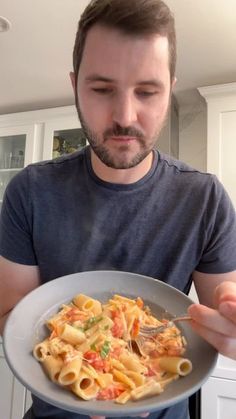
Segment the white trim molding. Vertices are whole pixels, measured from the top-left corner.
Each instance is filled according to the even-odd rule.
[[[217,100],[222,97],[223,99],[227,96],[234,96],[235,98],[236,92],[236,82],[232,82],[234,83],[231,83],[216,85],[201,87],[198,88],[199,93],[204,97],[207,102],[211,100]]]

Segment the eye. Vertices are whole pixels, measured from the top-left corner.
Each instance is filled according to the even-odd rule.
[[[101,95],[111,94],[112,93],[112,89],[111,88],[107,88],[103,87],[105,88],[92,88],[92,90],[96,93],[100,94]]]
[[[137,96],[143,97],[145,97],[143,98],[148,97],[146,98],[151,97],[157,94],[159,92],[155,91],[150,91],[140,90],[142,91],[138,91],[136,92]]]

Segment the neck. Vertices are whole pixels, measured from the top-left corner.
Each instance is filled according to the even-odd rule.
[[[148,173],[152,166],[153,160],[153,150],[148,154],[145,159],[136,166],[128,169],[116,169],[106,166],[96,155],[91,148],[91,161],[92,167],[96,175],[102,180],[110,183],[123,184],[129,184],[134,183],[138,181],[142,178]]]

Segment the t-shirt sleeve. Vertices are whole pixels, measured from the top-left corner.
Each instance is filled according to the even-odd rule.
[[[216,176],[213,176],[213,181],[211,190],[208,199],[208,204],[205,212],[205,216],[204,220],[205,224],[205,244],[203,253],[200,261],[195,270],[206,273],[224,273],[234,271],[236,268],[236,214],[235,209],[226,191],[223,186],[219,181]]]
[[[30,195],[29,174],[28,168],[25,168],[10,181],[5,191],[0,218],[0,254],[4,257],[14,262],[27,265],[37,265],[37,261],[34,250],[33,243],[32,230],[33,220],[31,199]]]

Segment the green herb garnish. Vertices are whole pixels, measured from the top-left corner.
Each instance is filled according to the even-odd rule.
[[[109,353],[110,349],[110,343],[109,341],[105,341],[101,349],[100,354],[101,358],[104,359],[106,358]]]
[[[84,327],[84,331],[85,331],[89,329],[93,326],[95,325],[103,319],[103,317],[101,316],[96,316],[92,317],[85,322]]]

